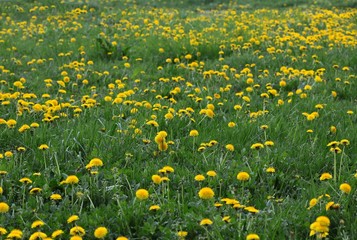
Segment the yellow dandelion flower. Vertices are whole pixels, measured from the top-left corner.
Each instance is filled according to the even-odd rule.
[[[213,223],[210,219],[206,218],[205,218],[201,220],[200,223],[201,226],[206,226],[214,224]]]
[[[30,191],[30,194],[36,194],[41,192],[43,190],[41,188],[35,187],[36,188],[32,188]]]
[[[194,137],[198,136],[199,134],[197,130],[191,130],[189,134],[189,136]]]
[[[324,216],[320,216],[316,218],[316,222],[318,222],[323,226],[330,226],[330,219],[328,217]]]
[[[349,145],[350,145],[350,141],[346,139],[342,139],[340,142],[341,144],[346,146]]]
[[[333,148],[337,147],[340,143],[341,142],[335,141],[331,141],[333,142],[329,142],[327,145],[327,147],[332,147]]]
[[[213,177],[217,176],[217,173],[215,171],[211,170],[206,173],[208,175],[206,176]]]
[[[266,170],[267,173],[275,173],[275,171],[276,171],[274,167],[268,167]]]
[[[31,226],[31,228],[35,228],[40,227],[46,224],[44,222],[40,220],[37,220],[33,222]]]
[[[250,148],[254,150],[258,150],[264,148],[264,145],[260,143],[256,143],[252,144]]]
[[[352,189],[350,185],[348,183],[344,183],[339,186],[341,187],[339,187],[342,192],[348,194],[350,193]]]
[[[323,173],[322,175],[321,173],[320,180],[320,181],[329,180],[327,179],[332,179],[332,175],[329,173]]]
[[[30,235],[29,240],[45,239],[47,238],[47,235],[44,233],[39,231],[37,232],[36,232]]]
[[[272,141],[267,141],[263,144],[266,146],[271,147],[269,146],[274,146],[274,142]]]
[[[230,216],[225,216],[222,218],[222,222],[223,221],[227,223],[229,223],[231,220]]]
[[[7,234],[7,230],[5,228],[1,227],[0,228],[0,236]]]
[[[196,180],[194,181],[204,181],[205,179],[205,177],[201,174],[197,174],[199,175],[196,175],[194,179]]]
[[[8,204],[4,202],[0,202],[0,213],[4,213],[8,212],[10,208]]]
[[[50,147],[46,144],[41,144],[38,148],[38,149],[43,150],[45,150],[49,148]]]
[[[145,189],[138,189],[136,192],[136,198],[138,198],[140,200],[144,200],[148,198],[149,198],[149,192]]]
[[[6,121],[6,123],[9,129],[10,128],[14,128],[17,123],[17,121],[13,119],[8,119],[10,120]]]
[[[10,151],[6,151],[4,154],[5,157],[9,158],[13,157],[13,153]]]
[[[79,181],[78,177],[74,175],[70,175],[66,178],[65,183],[68,184],[77,184]]]
[[[207,187],[205,187],[201,189],[198,194],[201,199],[210,199],[214,197],[214,192],[211,188]]]
[[[71,216],[67,219],[67,223],[71,223],[75,221],[79,220],[79,216],[77,215],[73,215]]]
[[[89,164],[92,166],[99,167],[103,166],[103,163],[101,159],[97,158],[94,158],[90,160]]]
[[[82,237],[83,236],[85,235],[85,229],[80,226],[75,226],[71,228],[70,231],[70,235],[73,236],[77,235]]]
[[[249,207],[244,207],[244,210],[248,211],[248,212],[252,213],[256,214],[254,213],[259,213],[259,210],[252,206],[247,206]]]
[[[246,172],[239,172],[237,175],[237,179],[240,181],[248,181],[250,179],[250,175]]]
[[[95,238],[102,239],[108,234],[108,229],[104,227],[99,227],[95,229],[94,234]]]
[[[231,144],[227,144],[225,147],[227,150],[233,152],[234,150],[234,146]]]
[[[327,203],[325,207],[326,211],[330,210],[333,205],[336,204],[332,201],[331,201]]]
[[[152,180],[155,184],[159,184],[161,181],[161,177],[160,176],[155,174],[156,175],[152,175]]]
[[[159,205],[152,205],[151,207],[150,205],[149,211],[157,211],[161,209]]]
[[[313,198],[309,201],[309,205],[308,209],[310,209],[314,207],[318,202],[318,199],[317,198]]]
[[[177,234],[177,236],[181,238],[185,238],[188,234],[188,232],[186,231],[178,231]]]
[[[83,238],[82,237],[78,235],[73,235],[75,236],[72,236],[71,235],[70,240],[82,240]]]
[[[116,240],[128,240],[128,238],[124,236],[119,236],[121,237],[116,238]]]
[[[252,234],[248,234],[246,237],[246,240],[260,240],[260,238],[257,234],[251,233]]]
[[[58,229],[60,230],[55,230],[51,235],[52,238],[55,238],[65,233],[63,232],[65,231]]]
[[[31,184],[32,182],[32,180],[26,177],[25,178],[21,178],[19,181],[22,183],[27,184]]]
[[[62,196],[59,194],[52,194],[50,197],[51,200],[57,201],[62,199]]]
[[[23,234],[21,230],[17,229],[13,229],[7,236],[8,239],[16,238],[18,239],[22,239]]]
[[[223,206],[224,205],[220,203],[216,203],[213,205],[217,208],[219,208]]]
[[[174,172],[174,168],[173,168],[170,166],[164,166],[163,169],[166,173],[173,173]]]

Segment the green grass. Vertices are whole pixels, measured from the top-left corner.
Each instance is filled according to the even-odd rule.
[[[356,239],[356,169],[357,148],[356,21],[356,1],[299,1],[281,0],[274,3],[267,1],[179,1],[72,1],[43,1],[1,1],[0,62],[0,194],[0,239],[11,238],[10,232],[14,229],[22,230],[22,239],[37,239],[34,234],[45,233],[48,237],[58,228],[65,233],[55,239],[77,239],[69,233],[74,226],[82,226],[86,233],[82,239],[101,238],[93,232],[102,225],[109,230],[104,239],[115,239],[122,236],[132,239],[179,239],[178,231],[187,231],[187,239],[248,239],[249,234],[256,233],[263,239],[309,239],[311,224],[321,215],[330,219],[329,239]],[[168,149],[161,151],[154,139],[160,131],[165,131]],[[349,145],[338,144],[341,152],[335,154],[327,144],[347,138]],[[215,196],[202,200],[197,193],[204,187],[211,187]],[[273,141],[274,145],[257,150],[251,149],[252,144]],[[141,200],[135,196],[138,189],[148,189],[149,199]],[[170,178],[168,182],[154,183],[151,177],[156,174]],[[93,158],[100,158],[104,165],[87,169]],[[244,182],[237,179],[238,172],[248,172],[250,179]],[[339,189],[344,182],[353,189],[347,194]],[[200,220],[208,217],[214,224],[201,227]],[[80,181],[74,184],[66,182],[67,177],[75,175]],[[66,223],[70,215],[78,215],[80,219],[73,223]],[[32,228],[31,224],[37,220],[44,221],[44,226]],[[320,181],[322,173],[331,173],[332,179]],[[212,119],[203,112],[214,106]],[[62,199],[57,201],[51,200],[52,194],[60,194]],[[205,175],[205,181],[195,181],[195,175]],[[255,207],[259,213],[248,212],[245,206]],[[161,172],[166,165],[172,167],[174,172]],[[41,193],[29,194],[34,187],[41,188]],[[26,176],[32,181],[27,184],[18,181]],[[148,210],[153,204],[161,207],[158,211]],[[189,135],[194,128],[199,134],[196,138]],[[326,210],[328,202],[335,202],[334,208]],[[207,176],[207,171],[216,171],[216,177]],[[151,120],[157,121],[157,127],[146,124]],[[226,198],[241,203],[234,207]],[[39,127],[24,128],[33,123],[38,123]],[[234,145],[234,152],[226,148],[227,144]],[[49,149],[39,150],[41,144],[46,144]],[[269,167],[274,167],[275,173],[266,172]],[[310,200],[319,199],[313,207]],[[230,216],[229,223],[221,219]],[[223,203],[218,209],[214,203]],[[17,123],[11,127],[11,119]]]

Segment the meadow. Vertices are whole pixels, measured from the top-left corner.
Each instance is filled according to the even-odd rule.
[[[201,1],[69,0],[55,1],[0,1],[0,239],[238,239],[357,239],[357,233],[357,10],[355,1],[300,0],[258,1]]]

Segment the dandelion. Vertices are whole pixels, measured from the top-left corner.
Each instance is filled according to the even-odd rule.
[[[36,232],[30,235],[30,236],[29,240],[45,239],[47,238],[47,235],[44,233],[39,231],[37,232]]]
[[[350,141],[346,139],[343,139],[339,142],[343,145],[346,146],[350,145]]]
[[[159,210],[162,208],[158,205],[153,205],[149,207],[149,211],[154,211],[154,212]]]
[[[74,175],[71,175],[67,177],[65,181],[66,184],[70,184],[74,185],[72,184],[77,184],[79,181],[78,177]]]
[[[332,147],[333,148],[337,147],[340,143],[341,142],[335,141],[331,141],[333,142],[329,142],[327,145],[327,147]]]
[[[308,208],[309,210],[315,206],[318,202],[318,199],[316,198],[312,198],[309,202],[309,207]]]
[[[188,232],[186,231],[178,231],[177,234],[177,236],[181,238],[185,238],[188,234]]]
[[[227,223],[229,223],[231,220],[230,216],[225,216],[222,218],[222,222],[223,221]]]
[[[322,175],[321,173],[320,180],[321,181],[332,179],[332,175],[329,173],[323,173]]]
[[[71,216],[67,219],[67,223],[71,223],[76,221],[79,220],[79,216],[77,215],[73,215]]]
[[[9,158],[13,157],[13,153],[10,151],[6,151],[4,154],[5,157]]]
[[[119,236],[121,237],[116,238],[116,240],[128,240],[128,238],[124,236]]]
[[[4,202],[0,202],[0,213],[7,213],[8,212],[10,208],[8,204]]]
[[[81,237],[85,235],[85,229],[80,226],[75,226],[71,228],[70,231],[70,235],[74,236],[76,235],[81,236]]]
[[[197,175],[196,175],[194,179],[196,180],[194,181],[204,181],[205,179],[205,177],[203,175],[199,174]]]
[[[163,169],[166,173],[173,173],[174,172],[174,168],[173,168],[170,166],[164,166]]]
[[[197,130],[191,130],[189,134],[189,136],[194,137],[198,136],[199,134]]]
[[[269,126],[267,125],[262,125],[261,124],[260,129],[264,131],[265,130],[269,128]]]
[[[335,202],[331,201],[327,203],[325,207],[326,211],[330,210],[330,208],[335,204],[333,203]]]
[[[51,235],[52,238],[55,238],[65,233],[63,232],[65,231],[58,229],[60,230],[55,230]]]
[[[260,238],[257,234],[253,233],[250,234],[249,233],[246,237],[246,240],[260,240]]]
[[[0,236],[7,234],[7,230],[5,228],[1,227],[0,228]]]
[[[343,193],[348,194],[350,193],[352,188],[351,187],[348,183],[344,183],[342,184],[341,184],[339,188]]]
[[[26,177],[25,178],[21,178],[19,181],[22,183],[27,184],[31,184],[32,182],[32,180]]]
[[[328,236],[329,230],[330,221],[328,217],[324,216],[319,216],[315,221],[315,222],[310,225],[310,236],[316,235],[318,239],[319,238],[324,238]]]
[[[267,173],[275,173],[275,171],[276,171],[274,167],[268,167],[266,170]]]
[[[260,143],[256,143],[252,144],[250,148],[254,150],[258,150],[264,148],[264,145]]]
[[[250,175],[246,172],[239,172],[237,175],[237,179],[240,181],[248,181],[250,179]]]
[[[51,200],[56,201],[63,199],[61,198],[63,197],[59,194],[52,194],[50,197]]]
[[[103,227],[99,227],[95,229],[94,234],[95,238],[102,239],[108,234],[108,232],[107,228]]]
[[[14,128],[17,123],[17,121],[13,119],[9,119],[6,123],[9,129],[10,128]]]
[[[333,134],[335,134],[337,130],[338,129],[334,126],[330,126],[330,132]]]
[[[201,199],[210,199],[214,197],[214,192],[211,188],[207,187],[205,187],[201,189],[198,194]]]
[[[149,192],[145,189],[140,189],[136,191],[136,198],[138,198],[140,200],[144,200],[148,198],[149,196]]]
[[[228,125],[228,127],[232,128],[236,126],[237,125],[233,122],[229,122]]]
[[[256,214],[254,213],[259,213],[259,210],[252,206],[247,206],[249,207],[244,207],[244,210],[248,211],[248,212],[252,213]]]
[[[9,239],[13,238],[22,239],[23,234],[21,230],[17,229],[13,229],[7,236],[8,240]]]
[[[73,235],[75,236],[72,236],[71,235],[70,240],[82,240],[83,238],[82,237],[78,235]]]
[[[155,174],[156,175],[152,175],[152,181],[156,184],[160,184],[161,180],[161,177],[160,176]]]
[[[35,187],[36,188],[32,188],[30,191],[30,194],[36,194],[41,192],[43,190],[41,188]]]
[[[233,152],[234,150],[234,146],[231,144],[227,144],[225,147],[227,150]]]
[[[146,124],[151,126],[158,127],[159,125],[155,120],[151,120],[147,122],[146,123]]]
[[[37,228],[42,226],[46,224],[44,222],[40,220],[37,220],[32,223],[31,228]]]
[[[274,142],[272,141],[267,141],[263,144],[268,147],[274,146]]]
[[[92,158],[94,159],[91,159],[89,163],[86,167],[87,169],[92,167],[99,167],[103,166],[103,163],[101,159],[97,158]],[[87,167],[88,165],[88,168]]]
[[[207,175],[207,176],[211,177],[215,177],[217,174],[215,171],[211,170],[206,173]]]
[[[201,226],[206,226],[214,224],[213,223],[210,219],[206,218],[205,218],[201,220],[200,223]]]
[[[46,150],[50,147],[46,144],[42,144],[37,148],[40,150]]]

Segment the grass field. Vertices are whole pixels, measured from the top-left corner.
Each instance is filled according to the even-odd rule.
[[[51,1],[19,1],[0,1],[0,218],[0,239],[279,239],[357,239],[357,211],[357,16],[356,1],[301,0],[257,1],[164,1],[120,0],[86,1],[73,0]]]

